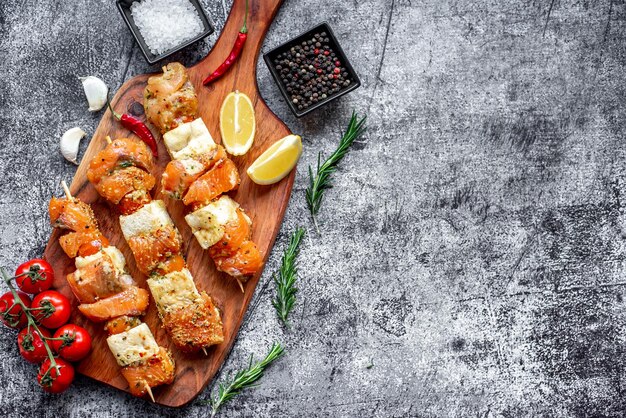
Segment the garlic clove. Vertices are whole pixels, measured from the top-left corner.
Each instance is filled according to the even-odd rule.
[[[89,111],[99,111],[106,105],[108,92],[108,88],[104,82],[104,81],[97,77],[93,76],[86,77],[79,77],[82,83],[85,94],[89,104]]]
[[[77,158],[79,146],[81,140],[86,134],[82,129],[78,127],[74,127],[66,131],[63,135],[60,142],[60,146],[61,152],[65,159],[77,165],[78,165]]]

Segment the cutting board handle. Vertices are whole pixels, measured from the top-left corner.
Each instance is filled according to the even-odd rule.
[[[233,91],[239,85],[246,85],[249,81],[256,85],[256,64],[266,33],[284,0],[249,0],[249,12],[247,24],[248,32],[248,37],[241,55],[235,65],[227,72],[223,78],[228,79],[233,83]],[[208,56],[195,65],[200,69],[199,73],[206,77],[216,69],[227,57],[232,48],[243,25],[246,5],[246,0],[234,0],[229,16],[218,40]],[[203,80],[194,80],[199,83]]]

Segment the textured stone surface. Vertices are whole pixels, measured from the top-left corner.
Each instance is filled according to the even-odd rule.
[[[306,146],[285,223],[237,341],[221,375],[244,365],[251,354],[262,355],[275,339],[287,345],[287,355],[268,372],[259,388],[247,392],[223,409],[221,416],[393,417],[426,416],[622,416],[626,407],[624,387],[626,306],[624,299],[626,246],[625,174],[626,8],[624,1],[384,0],[342,1],[286,0],[269,34],[264,51],[319,21],[329,20],[363,80],[363,87],[325,109],[297,121],[289,112],[263,63],[259,65],[259,84],[268,104],[296,132],[302,133]],[[23,260],[40,254],[49,234],[44,203],[75,170],[57,151],[58,138],[67,128],[78,125],[93,133],[101,114],[89,114],[76,75],[100,75],[114,88],[133,75],[156,69],[146,65],[111,0],[70,1],[28,0],[0,2],[0,125],[3,138],[0,154],[0,264],[12,269]],[[65,395],[46,396],[35,385],[35,369],[21,361],[11,331],[0,332],[1,416],[63,417],[208,416],[206,406],[192,405],[179,411],[159,408],[81,377]],[[370,130],[342,166],[320,214],[321,236],[313,233],[304,200],[307,165],[333,149],[352,109],[368,113]],[[274,287],[270,278],[291,231],[300,224],[311,230],[302,248],[300,290],[291,331],[280,328],[270,303]],[[190,65],[206,54],[216,39],[215,35],[177,57]],[[220,29],[231,1],[204,1],[205,7]]]

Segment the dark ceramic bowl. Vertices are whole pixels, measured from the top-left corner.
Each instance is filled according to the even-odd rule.
[[[298,117],[305,115],[350,92],[359,87],[361,83],[357,75],[327,22],[323,22],[300,35],[284,43],[273,49],[264,55],[264,59],[272,76],[293,113]],[[274,62],[281,53],[285,52],[304,41],[309,39],[316,33],[327,32],[329,40],[329,45],[348,72],[351,82],[349,86],[342,88],[337,92],[318,102],[310,106],[300,110],[293,103],[285,85],[282,80]]]
[[[214,32],[214,28],[210,20],[207,16],[198,0],[189,0],[193,7],[196,9],[205,29],[198,35],[159,55],[153,54],[146,44],[141,34],[139,29],[134,22],[130,8],[136,0],[117,0],[117,6],[125,22],[139,46],[146,60],[149,64],[153,64],[172,55],[173,54],[202,39]]]

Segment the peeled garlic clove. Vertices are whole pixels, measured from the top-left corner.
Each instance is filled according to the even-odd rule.
[[[108,92],[108,88],[104,82],[104,81],[97,77],[93,76],[86,77],[79,77],[82,83],[85,94],[89,104],[89,111],[98,111],[106,105]]]
[[[60,146],[61,152],[65,159],[77,165],[78,165],[77,158],[79,146],[81,140],[86,134],[82,129],[78,127],[74,127],[66,131],[63,135],[60,142]]]

